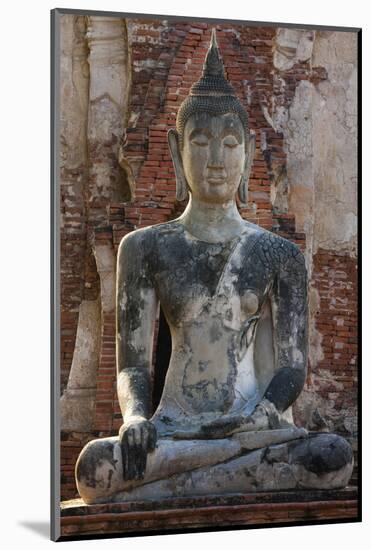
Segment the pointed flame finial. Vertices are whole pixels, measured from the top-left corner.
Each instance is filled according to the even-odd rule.
[[[225,79],[225,74],[223,62],[220,53],[217,41],[215,28],[213,28],[209,47],[203,66],[203,75],[224,77]]]
[[[224,67],[217,41],[215,28],[212,29],[210,44],[204,61],[202,75],[198,82],[193,85],[190,92],[191,96],[217,95],[222,96],[231,95],[235,96],[235,93],[231,85],[226,78]]]

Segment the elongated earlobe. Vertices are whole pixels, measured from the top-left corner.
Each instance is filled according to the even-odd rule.
[[[248,184],[255,153],[256,137],[254,132],[250,132],[249,141],[246,152],[245,164],[238,190],[238,195],[241,205],[242,206],[246,206],[248,201]]]
[[[168,142],[173,163],[176,179],[176,200],[181,201],[188,199],[188,188],[186,179],[184,173],[182,161],[180,152],[179,143],[179,139],[177,131],[174,129],[170,129],[168,132]]]

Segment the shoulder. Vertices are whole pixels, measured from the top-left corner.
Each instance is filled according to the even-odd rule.
[[[174,221],[158,224],[134,230],[123,237],[120,242],[118,252],[119,256],[129,253],[143,254],[147,251],[153,252],[158,245],[169,239],[173,235],[181,232],[181,226]]]
[[[272,232],[257,226],[254,226],[256,234],[255,241],[253,249],[253,253],[265,264],[269,263],[273,266],[278,267],[283,267],[288,264],[293,263],[304,268],[305,270],[305,260],[302,252],[297,244]]]

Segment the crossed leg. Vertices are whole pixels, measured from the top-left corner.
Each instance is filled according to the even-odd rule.
[[[245,452],[238,437],[213,440],[178,440],[160,439],[154,452],[148,455],[146,472],[143,480],[123,481],[123,474],[121,449],[117,437],[95,440],[87,444],[81,453],[76,465],[76,481],[80,495],[87,504],[164,498],[168,497],[283,490],[299,488],[316,489],[325,489],[340,488],[347,485],[353,469],[353,456],[351,448],[346,440],[334,434],[313,434],[306,438],[268,446],[257,450]]]

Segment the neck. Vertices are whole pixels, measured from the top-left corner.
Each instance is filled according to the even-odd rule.
[[[235,200],[230,200],[223,203],[207,203],[196,198],[191,195],[189,201],[184,213],[180,216],[179,220],[191,234],[197,238],[211,243],[226,242],[236,237],[240,234],[246,223],[241,217],[238,211]]]

